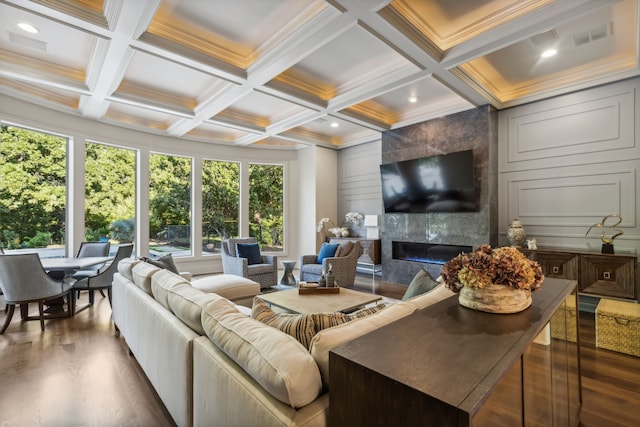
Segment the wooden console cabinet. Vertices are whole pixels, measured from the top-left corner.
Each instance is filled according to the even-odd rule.
[[[534,250],[522,249],[523,253],[540,264],[546,277],[564,278],[578,281],[578,290],[580,294],[634,300],[638,300],[637,277],[637,256],[620,254],[605,254],[590,252],[571,251],[560,249],[542,249]]]
[[[328,425],[335,426],[371,425],[376,426],[474,426],[578,426],[581,400],[579,348],[579,334],[559,336],[557,331],[568,331],[577,326],[576,312],[566,309],[567,303],[575,304],[576,281],[547,278],[540,290],[533,292],[533,305],[519,314],[493,314],[472,310],[459,305],[455,293],[451,297],[330,351],[330,401]],[[550,323],[555,327],[556,333],[548,333]],[[557,327],[560,322],[565,328]]]

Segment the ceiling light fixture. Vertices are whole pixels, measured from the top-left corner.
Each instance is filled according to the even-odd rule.
[[[548,58],[553,56],[557,54],[557,50],[555,49],[548,49],[544,51],[543,51],[541,55],[542,58]]]
[[[330,126],[333,128],[335,128],[339,127],[339,124],[336,122],[332,122]]]
[[[417,101],[417,97],[415,96],[410,96],[408,99],[409,102],[412,103],[416,103]]]
[[[26,32],[30,33],[35,34],[39,33],[39,29],[34,26],[28,23],[24,22],[19,22],[17,25],[19,28]]]

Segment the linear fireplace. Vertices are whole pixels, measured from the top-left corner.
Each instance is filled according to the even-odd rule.
[[[425,243],[392,241],[392,259],[434,264],[438,264],[442,265],[462,252],[468,252],[472,251],[472,246],[466,246]]]

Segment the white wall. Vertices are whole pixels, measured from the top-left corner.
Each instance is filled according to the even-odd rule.
[[[640,126],[640,77],[619,82],[502,111],[499,116],[499,223],[501,244],[506,244],[505,233],[510,222],[515,218],[520,218],[528,235],[537,239],[538,246],[600,251],[602,242],[598,228],[585,237],[590,226],[601,221],[607,214],[620,214],[623,221],[616,227],[625,233],[614,240],[615,253],[640,253],[640,141],[636,133]]]
[[[0,94],[0,121],[7,123],[71,137],[72,147],[70,154],[78,159],[75,169],[69,171],[69,178],[84,176],[84,162],[80,160],[84,153],[84,142],[89,140],[138,149],[144,162],[150,151],[194,157],[198,165],[204,158],[248,162],[277,162],[285,165],[285,220],[289,228],[285,235],[285,253],[278,256],[282,259],[288,258],[299,259],[298,238],[303,224],[298,224],[301,187],[298,164],[298,152],[292,150],[251,148],[216,145],[156,135],[119,127],[52,110]],[[82,202],[84,195],[84,183],[78,180],[69,192],[68,212],[73,212],[75,221],[72,230],[70,253],[74,253],[75,249],[84,236],[84,209]],[[177,263],[181,269],[190,271],[198,274],[222,271],[219,256],[204,256],[197,253],[192,257],[178,259]],[[333,193],[323,189],[323,197],[330,202],[326,203],[335,209],[335,183],[336,155],[333,150],[323,150],[329,152],[319,157],[323,163],[322,169],[327,171],[330,176],[328,185],[333,187]],[[139,209],[140,233],[144,236],[149,236],[143,232],[148,222],[148,200],[139,191],[140,200]],[[148,247],[144,239],[137,241],[138,255],[146,255]],[[316,187],[308,187],[304,192],[306,199],[315,197]],[[148,182],[148,178],[143,171],[140,181]],[[196,248],[201,237],[196,235]]]
[[[381,215],[383,210],[379,164],[381,164],[381,140],[371,142],[339,151],[338,168],[338,221],[343,221],[346,212],[359,212],[366,215]],[[358,228],[363,237],[366,236],[366,229]]]
[[[337,218],[337,179],[337,167],[338,155],[336,151],[324,148],[316,147],[316,168],[315,172],[316,182],[316,215],[314,227],[316,252],[307,252],[308,254],[317,253],[322,242],[320,234],[316,230],[316,226],[321,218],[327,217],[335,222]]]

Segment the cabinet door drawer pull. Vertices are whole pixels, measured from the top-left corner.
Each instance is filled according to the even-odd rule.
[[[615,318],[616,323],[623,325],[627,325],[631,322],[630,321],[629,319],[623,319]]]
[[[559,268],[558,266],[554,266],[552,267],[552,271],[554,274],[558,274],[560,269]]]

